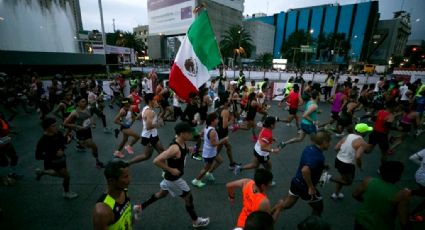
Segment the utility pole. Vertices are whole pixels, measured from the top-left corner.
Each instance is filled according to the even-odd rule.
[[[107,65],[106,48],[106,36],[104,26],[103,14],[102,5],[102,1],[100,0],[98,0],[99,9],[100,13],[101,24],[102,36],[102,40],[104,52],[104,58],[106,70],[107,78],[108,80],[110,76],[109,66]]]

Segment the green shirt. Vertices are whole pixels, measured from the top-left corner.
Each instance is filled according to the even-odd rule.
[[[114,215],[114,222],[113,224],[108,226],[108,230],[132,230],[132,206],[130,201],[126,193],[126,197],[124,203],[122,204],[117,203],[110,195],[106,194],[104,194],[99,200],[104,203],[111,208],[112,211]]]
[[[396,185],[389,183],[377,178],[371,179],[365,192],[363,195],[363,204],[361,209],[357,212],[356,216],[356,220],[360,225],[366,229],[381,230],[388,230],[395,229],[395,219],[397,215],[397,205],[394,200],[397,192],[400,190]]]

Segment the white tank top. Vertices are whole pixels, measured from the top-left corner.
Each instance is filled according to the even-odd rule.
[[[359,135],[353,134],[349,134],[346,139],[344,143],[341,146],[340,150],[337,155],[336,157],[342,162],[346,163],[347,164],[355,164],[355,155],[356,151],[355,150],[352,146],[353,141],[359,138],[363,138]]]
[[[131,125],[133,121],[132,112],[129,110],[127,110],[126,114],[123,118],[123,124],[127,126],[130,126]]]
[[[142,130],[141,137],[145,137],[147,138],[154,137],[158,136],[158,133],[156,128],[150,129],[149,130],[145,127],[147,127],[146,121],[143,119],[145,111],[148,109],[150,109],[149,106],[145,106],[142,111],[142,120],[143,126]],[[156,113],[152,110],[155,114],[154,116],[154,120],[153,122],[154,124],[157,123],[157,117]]]
[[[214,127],[208,127],[204,129],[204,141],[202,155],[203,158],[211,158],[216,156],[217,154],[217,146],[213,146],[209,137],[210,132],[213,130],[215,130]],[[218,140],[218,135],[216,131],[216,140]]]

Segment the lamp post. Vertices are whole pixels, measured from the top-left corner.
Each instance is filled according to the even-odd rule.
[[[106,70],[107,77],[109,80],[110,74],[110,72],[108,64],[107,66],[106,49],[106,36],[104,26],[103,14],[102,5],[102,1],[100,0],[98,0],[98,2],[100,14],[101,23],[102,39],[104,54],[104,59]]]

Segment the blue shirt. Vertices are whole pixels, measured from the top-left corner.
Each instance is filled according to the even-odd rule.
[[[302,171],[301,171],[304,166],[308,166],[310,168],[311,174],[311,179],[314,186],[317,184],[324,168],[325,158],[322,152],[318,147],[314,145],[310,145],[305,148],[301,156],[300,163],[295,176],[293,180],[301,184],[299,185],[307,186],[307,185],[302,175]]]

